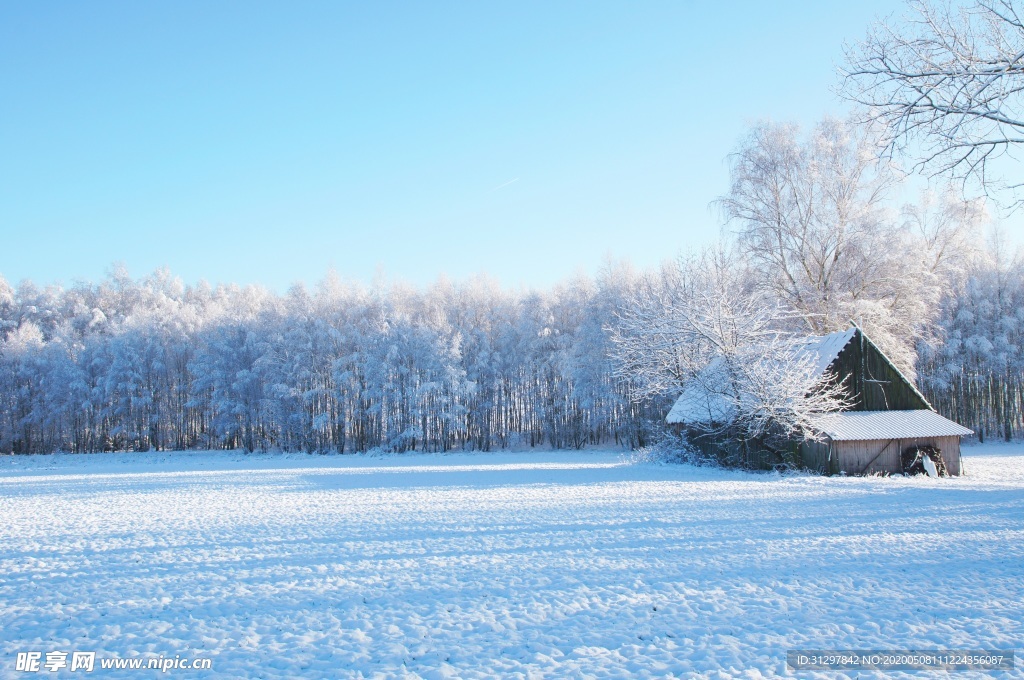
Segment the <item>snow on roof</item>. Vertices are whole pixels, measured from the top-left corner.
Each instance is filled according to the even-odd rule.
[[[823,336],[813,336],[809,338],[805,346],[805,351],[815,354],[817,358],[817,372],[822,376],[856,334],[856,327],[851,327],[847,330],[828,334]]]
[[[721,380],[716,380],[715,373],[720,373],[724,371],[720,361],[716,358],[701,373],[699,379],[690,381],[665,418],[668,424],[725,422],[734,409],[727,398],[720,393],[708,390],[707,386],[717,384],[728,385],[727,376],[723,375]],[[825,335],[809,337],[802,350],[809,353],[814,357],[818,375],[823,375],[832,363],[855,335],[857,329],[853,327],[846,330]]]
[[[860,411],[840,412],[821,415],[816,427],[834,441],[878,440],[971,435],[973,431],[943,417],[934,411],[921,409],[917,410],[883,411]]]
[[[666,422],[670,424],[699,422],[704,423],[723,422],[728,420],[733,408],[722,394],[708,390],[705,386],[716,383],[727,385],[728,381],[722,360],[715,358],[701,373],[700,380],[695,380],[688,383],[666,417]],[[720,380],[716,380],[716,374],[723,374]]]

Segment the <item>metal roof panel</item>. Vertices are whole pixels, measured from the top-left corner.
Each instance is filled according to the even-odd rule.
[[[943,417],[933,411],[921,409],[919,410],[885,411],[858,411],[831,413],[820,416],[817,425],[818,429],[834,441],[878,440],[971,435],[973,431]]]

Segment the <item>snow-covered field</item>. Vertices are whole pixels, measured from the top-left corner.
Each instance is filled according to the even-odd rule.
[[[617,451],[355,457],[232,453],[0,457],[0,677],[88,677],[87,673],[16,672],[17,651],[98,651],[97,658],[140,655],[212,659],[213,672],[171,671],[174,677],[656,677],[792,675],[785,666],[786,649],[1024,648],[1024,447],[1018,444],[967,448],[966,478],[849,478],[745,473],[629,462]]]

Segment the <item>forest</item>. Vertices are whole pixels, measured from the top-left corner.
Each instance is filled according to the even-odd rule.
[[[361,287],[328,275],[311,292],[298,285],[282,296],[255,287],[183,285],[164,270],[137,281],[117,271],[100,284],[39,289],[26,281],[15,290],[0,283],[0,314],[4,328],[0,354],[0,450],[7,452],[91,451],[231,448],[352,452],[372,449],[438,451],[528,446],[581,447],[589,443],[644,444],[659,415],[658,405],[633,401],[627,385],[614,380],[604,328],[636,280],[623,270],[610,270],[601,280],[575,280],[546,293],[512,293],[482,279],[456,285],[441,280],[423,292],[398,284]]]

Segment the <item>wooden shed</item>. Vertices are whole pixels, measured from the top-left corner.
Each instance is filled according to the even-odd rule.
[[[802,466],[829,474],[866,474],[878,472],[903,472],[902,453],[911,447],[931,445],[939,450],[949,475],[961,474],[960,438],[974,432],[939,415],[915,386],[855,324],[845,331],[809,338],[803,350],[811,355],[823,380],[833,380],[844,386],[850,406],[848,410],[823,415],[817,427],[821,442],[793,441],[790,446]],[[729,408],[699,386],[710,381],[702,380],[684,390],[666,418],[667,422],[683,430],[691,423],[725,422],[718,420],[727,416]],[[701,436],[690,441],[706,453],[714,453],[717,447],[726,456],[732,453],[730,445]],[[747,456],[747,465],[769,466],[774,453],[762,451]]]
[[[931,446],[939,450],[947,471],[952,477],[961,474],[960,438],[973,432],[931,410],[930,409],[884,411],[853,411],[829,414],[820,418],[819,431],[826,438],[821,442],[804,442],[799,445],[805,467],[831,474],[843,472],[849,474],[898,473],[903,471],[902,453],[910,447]]]

